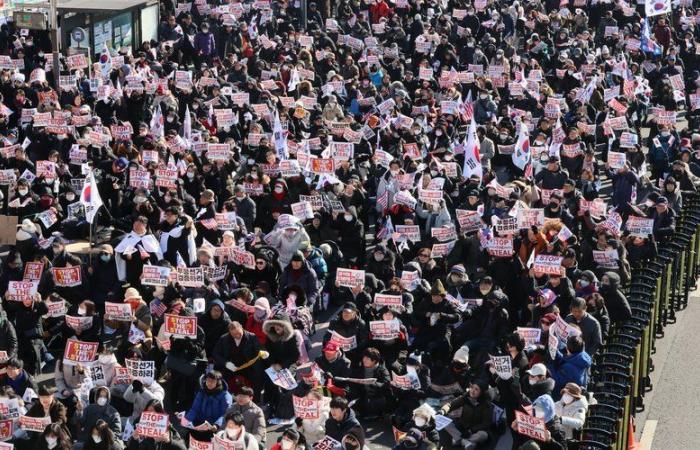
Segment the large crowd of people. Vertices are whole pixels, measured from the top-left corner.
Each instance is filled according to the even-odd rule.
[[[16,242],[2,259],[0,333],[0,439],[22,450],[332,449],[359,450],[370,445],[365,426],[393,431],[396,449],[491,449],[510,434],[513,449],[574,449],[589,405],[596,402],[589,385],[592,363],[610,331],[633,314],[624,292],[632,274],[673,234],[676,216],[699,183],[700,15],[696,2],[576,0],[546,1],[461,0],[265,1],[246,2],[160,0],[159,40],[124,48],[106,48],[92,62],[81,54],[61,55],[61,68],[53,67],[47,33],[17,29],[11,22],[0,27],[0,213],[18,218]],[[53,382],[37,384],[34,378],[53,367]]]

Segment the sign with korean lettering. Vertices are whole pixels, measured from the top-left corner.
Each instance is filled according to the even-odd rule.
[[[124,321],[131,321],[132,315],[131,306],[127,303],[119,303],[105,302],[105,318],[109,320]]]
[[[27,431],[42,433],[47,426],[51,424],[51,417],[31,417],[24,415],[19,417],[19,423],[21,428]]]
[[[138,380],[147,385],[149,385],[154,381],[155,375],[155,361],[126,359],[125,362],[127,371],[129,378]]]
[[[66,341],[66,344],[64,353],[63,364],[68,365],[87,364],[96,360],[97,350],[99,343],[95,342],[86,342],[70,339]]]
[[[167,314],[165,314],[165,334],[169,336],[195,338],[197,337],[197,316],[182,316]]]
[[[461,232],[466,233],[473,232],[479,230],[482,226],[481,215],[476,211],[461,210],[457,209],[456,212],[457,219],[460,226]]]
[[[504,356],[492,356],[491,359],[492,363],[497,375],[502,379],[506,380],[512,378],[512,367],[511,358],[508,354]]]
[[[645,238],[652,234],[653,234],[653,227],[654,219],[634,216],[629,216],[625,225],[627,229],[631,235],[643,237]]]
[[[618,269],[618,261],[619,257],[618,252],[614,249],[610,250],[606,250],[602,251],[594,250],[592,251],[592,255],[595,263],[604,268],[614,269]]]
[[[143,267],[141,278],[141,284],[145,285],[154,286],[167,286],[170,277],[171,269],[167,267],[147,265]]]
[[[371,338],[375,340],[392,340],[397,338],[400,333],[400,322],[395,319],[393,320],[386,320],[370,321],[369,325]]]
[[[351,288],[364,286],[365,280],[365,270],[358,270],[343,268],[338,268],[336,274],[336,283],[340,286]]]
[[[350,351],[357,348],[357,338],[355,335],[348,337],[341,336],[341,335],[334,331],[331,331],[330,341],[337,343],[343,351]]]
[[[544,213],[544,209],[540,208],[531,209],[519,208],[517,216],[518,229],[527,229],[533,226],[542,227],[545,221]]]
[[[204,276],[203,272],[202,267],[197,267],[195,268],[178,268],[176,277],[177,281],[181,286],[186,287],[201,287],[204,283]]]
[[[517,327],[516,332],[525,340],[526,346],[539,344],[540,339],[541,335],[541,329],[535,328]]]
[[[402,295],[395,295],[375,293],[374,298],[374,305],[381,307],[385,306],[392,307],[402,306]]]

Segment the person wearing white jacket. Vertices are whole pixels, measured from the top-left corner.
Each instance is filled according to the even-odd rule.
[[[574,430],[579,430],[583,427],[588,407],[588,402],[582,394],[581,388],[574,383],[567,383],[561,391],[562,396],[560,400],[555,403],[555,409],[557,416],[561,417],[561,422],[565,432],[567,440],[572,439]]]
[[[128,387],[124,393],[123,397],[127,402],[134,403],[133,412],[131,416],[132,423],[139,419],[142,413],[149,401],[156,399],[161,402],[163,401],[165,393],[163,388],[155,381],[154,381],[147,385],[138,380],[134,380]]]
[[[307,443],[312,444],[320,441],[326,436],[325,428],[325,424],[330,415],[330,398],[324,397],[319,390],[311,390],[307,395],[307,397],[312,397],[320,401],[320,413],[318,419],[302,419],[302,431]]]
[[[214,441],[215,448],[219,440],[224,442],[218,445],[226,448],[233,447],[242,450],[259,450],[258,442],[254,436],[245,430],[243,414],[234,412],[228,412],[224,418],[224,428],[215,434]]]

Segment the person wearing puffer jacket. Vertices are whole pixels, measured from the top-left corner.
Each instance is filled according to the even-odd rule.
[[[220,372],[213,370],[200,378],[200,382],[201,390],[197,393],[192,405],[185,415],[185,420],[195,426],[201,425],[205,422],[209,422],[210,430],[198,432],[192,430],[198,440],[211,437],[211,433],[223,427],[224,415],[232,403],[232,397],[228,390],[228,384],[223,380]]]
[[[312,311],[318,297],[319,291],[318,281],[316,273],[313,269],[308,261],[304,259],[304,256],[301,251],[295,251],[291,258],[291,260],[282,273],[279,285],[281,292],[289,287],[295,285],[300,287],[304,292],[306,296],[308,306]]]
[[[81,442],[85,442],[91,438],[92,429],[99,420],[103,420],[108,426],[110,430],[118,436],[122,434],[120,413],[110,404],[111,396],[110,389],[104,386],[100,386],[90,390],[90,404],[83,409],[83,413],[80,419],[80,433],[78,439]]]
[[[560,351],[557,351],[555,359],[547,364],[547,368],[555,382],[555,388],[553,392],[559,392],[568,382],[573,382],[580,386],[586,386],[588,382],[588,371],[592,364],[592,358],[584,349],[584,342],[582,336],[569,336],[566,345],[566,353],[565,357]]]
[[[278,261],[282,267],[287,267],[295,253],[305,247],[306,243],[310,242],[310,238],[303,227],[296,224],[290,224],[290,225],[274,230],[267,239],[270,246],[276,249],[279,254]]]
[[[138,380],[133,380],[124,393],[123,398],[128,402],[133,404],[133,412],[131,416],[132,423],[136,423],[149,402],[152,400],[163,401],[165,394],[163,387],[155,381],[154,381],[147,385]]]
[[[564,450],[567,448],[564,430],[555,412],[555,404],[550,395],[542,395],[533,402],[533,411],[535,416],[543,420],[546,426],[545,438],[545,442],[536,442],[541,450]],[[532,442],[521,435],[515,435],[513,440],[519,443]],[[516,421],[511,424],[513,429],[517,431]],[[518,447],[514,444],[514,448]]]
[[[38,249],[38,240],[42,237],[41,232],[39,227],[29,219],[24,219],[16,233],[16,247],[23,261],[32,261],[36,252]]]
[[[588,408],[588,402],[582,394],[581,388],[574,383],[567,383],[565,388],[561,390],[562,398],[555,403],[555,410],[558,417],[560,417],[562,425],[564,429],[567,441],[574,438],[573,434],[575,430],[580,430],[583,426]]]

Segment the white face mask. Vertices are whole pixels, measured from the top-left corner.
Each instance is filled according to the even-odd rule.
[[[92,437],[93,441],[97,444],[101,443],[102,440],[101,436],[97,435],[92,435]]]
[[[280,192],[281,194],[284,190],[283,187],[279,186],[278,186],[276,187],[275,187],[274,191],[279,194]]]
[[[78,310],[78,315],[82,315],[81,316],[86,314],[86,311],[85,307],[79,307]]]
[[[545,417],[545,412],[539,408],[535,408],[535,417],[542,419]]]
[[[187,172],[187,177],[190,179],[194,178],[195,174],[191,172]]]
[[[107,403],[107,398],[105,397],[99,397],[97,400],[97,404],[100,406],[105,406]]]
[[[66,200],[70,202],[72,202],[75,198],[75,194],[71,193],[67,193],[66,196]]]
[[[420,428],[426,425],[426,421],[424,418],[420,417],[415,417],[414,420],[415,425]]]
[[[353,217],[352,215],[346,215],[348,214],[344,215],[344,219],[349,222],[352,221]]]
[[[48,436],[46,436],[45,439],[47,443],[47,445],[49,449],[53,449],[57,444],[57,438]]]
[[[284,450],[288,450],[292,448],[294,444],[293,442],[287,439],[282,439],[281,442],[281,448]]]
[[[27,189],[18,189],[18,191],[19,195],[23,196],[27,195],[28,191]]]
[[[233,428],[230,427],[226,428],[226,435],[227,435],[229,439],[234,439],[238,437],[240,429],[238,428]]]
[[[570,394],[566,393],[562,395],[562,401],[564,404],[568,404],[573,402],[574,399]]]

